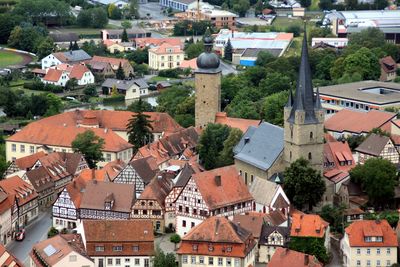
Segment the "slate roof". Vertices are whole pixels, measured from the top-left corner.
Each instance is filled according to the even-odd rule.
[[[73,50],[65,52],[61,52],[53,53],[53,57],[54,56],[60,60],[61,62],[65,63],[78,62],[83,61],[90,60],[92,57],[83,50],[81,49],[79,50]]]
[[[148,184],[155,176],[159,170],[157,163],[153,157],[147,157],[145,158],[137,159],[133,160],[129,163],[132,167],[138,174],[143,180],[145,184]]]
[[[278,48],[272,48],[268,49],[260,48],[249,48],[245,49],[241,56],[244,57],[257,57],[260,52],[267,52],[274,56],[274,57],[278,57],[282,51],[282,49]]]
[[[382,151],[387,143],[391,140],[388,136],[383,136],[372,133],[372,134],[367,137],[355,150],[356,151],[364,154],[368,154],[374,156],[379,156]]]
[[[177,178],[177,180],[175,184],[175,187],[185,187],[188,182],[193,174],[195,173],[191,166],[189,164],[185,164],[183,168],[176,178]]]
[[[144,79],[126,80],[120,80],[109,78],[103,82],[102,87],[112,88],[115,85],[117,89],[122,90],[127,90],[133,86],[136,85],[141,89],[144,89],[149,87],[147,83]]]
[[[282,153],[284,146],[283,137],[284,139],[284,132],[282,128],[266,122],[262,122],[258,127],[250,126],[239,142],[235,147],[233,151],[234,153],[234,158],[240,160],[263,170],[268,170]]]

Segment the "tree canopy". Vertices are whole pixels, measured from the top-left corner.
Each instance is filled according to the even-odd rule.
[[[85,158],[90,168],[96,168],[98,162],[103,160],[103,156],[102,151],[105,143],[104,139],[103,139],[98,136],[91,130],[86,130],[85,132],[78,134],[72,143],[72,148],[74,152],[78,152],[82,154]]]

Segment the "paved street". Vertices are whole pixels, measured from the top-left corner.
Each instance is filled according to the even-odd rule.
[[[173,253],[175,254],[174,248],[174,244],[171,242],[170,241],[170,236],[173,234],[165,234],[163,235],[155,238],[155,244],[156,248],[157,246],[165,253]]]
[[[28,257],[30,251],[33,245],[39,241],[47,238],[47,233],[52,223],[50,210],[46,212],[42,212],[36,220],[26,228],[26,238],[22,242],[18,242],[14,241],[7,246],[11,253],[15,255],[21,262],[25,264],[25,266],[29,266],[29,262]]]
[[[157,2],[150,2],[146,4],[140,4],[139,7],[139,13],[141,17],[144,17],[148,15],[146,14],[149,14],[151,18],[151,20],[170,20],[171,18],[167,16],[162,12],[160,4]]]

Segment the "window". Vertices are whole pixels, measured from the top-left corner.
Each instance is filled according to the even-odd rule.
[[[137,265],[140,265],[140,259],[135,259],[135,263],[133,264]]]
[[[380,252],[380,248],[377,248],[377,254],[380,255],[381,251]]]
[[[391,266],[391,262],[392,261],[388,260],[387,259],[386,266]]]
[[[214,257],[208,257],[208,263],[209,265],[213,265],[213,261],[214,263],[213,258]]]
[[[313,138],[313,132],[310,132],[310,140],[314,139]]]
[[[370,249],[368,247],[367,251],[367,255],[370,255]]]
[[[118,259],[117,257],[116,261],[116,265],[121,265],[121,259]]]
[[[361,253],[361,249],[359,247],[357,250],[357,255],[360,255]]]
[[[312,155],[310,151],[308,154],[308,159],[311,160],[312,159]]]
[[[100,267],[104,267],[104,260],[103,259],[99,259],[99,263],[98,266]]]
[[[104,250],[104,246],[95,246],[95,251],[98,252],[103,252]]]
[[[357,266],[361,266],[361,261],[359,260],[357,260]]]
[[[232,251],[232,247],[230,246],[229,245],[226,249],[227,252],[231,252]]]
[[[196,257],[195,256],[191,256],[191,264],[195,264],[196,262]]]
[[[30,146],[30,153],[33,154],[35,150],[35,147],[34,146]]]
[[[218,266],[222,266],[223,264],[223,258],[218,258]]]
[[[139,246],[135,245],[137,246],[134,246],[132,247],[133,251],[137,252],[138,250],[139,252]]]
[[[69,261],[72,262],[76,262],[77,260],[77,255],[70,255],[69,257]]]
[[[107,265],[113,265],[113,260],[114,259],[111,258],[107,259]]]
[[[376,265],[379,266],[381,266],[380,260],[377,260],[377,261]]]
[[[387,254],[391,254],[391,249],[389,248],[387,248]]]
[[[186,227],[186,221],[184,219],[182,222],[182,227]]]
[[[147,259],[144,259],[144,267],[149,267],[150,263],[149,265],[149,259],[145,258]]]
[[[183,255],[182,258],[182,262],[187,264],[188,262],[188,256],[187,255]]]
[[[16,152],[16,144],[12,144],[12,152]]]
[[[231,262],[231,258],[226,258],[226,264],[227,266],[231,266],[232,260]]]
[[[198,246],[199,245],[196,244],[192,245],[192,247],[193,251],[197,251],[198,250]]]
[[[191,228],[195,227],[195,223],[193,222],[191,222]]]
[[[113,251],[122,251],[122,246],[113,246]]]
[[[20,145],[20,151],[21,153],[25,153],[25,145]]]
[[[367,260],[367,266],[371,266],[371,261],[369,260]]]
[[[235,259],[235,264],[234,265],[235,267],[239,267],[240,262],[239,259]]]
[[[185,207],[185,212],[188,213],[189,213],[189,207]]]
[[[199,262],[200,264],[204,264],[204,256],[199,256]]]
[[[110,153],[106,153],[106,161],[109,161],[107,162],[111,161],[111,154]]]
[[[179,212],[182,212],[182,206],[180,204],[179,208]]]

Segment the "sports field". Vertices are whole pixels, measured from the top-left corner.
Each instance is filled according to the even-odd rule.
[[[20,64],[23,62],[24,58],[20,55],[12,52],[6,51],[1,51],[0,49],[0,68],[2,67],[6,67],[10,65],[15,65]]]

